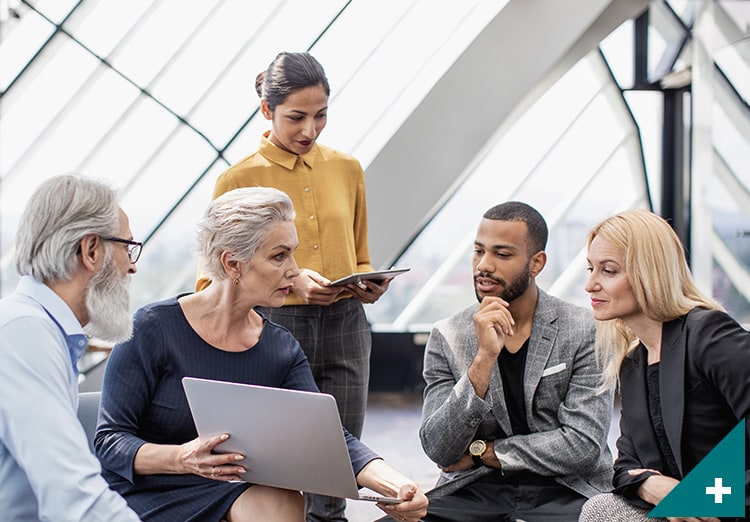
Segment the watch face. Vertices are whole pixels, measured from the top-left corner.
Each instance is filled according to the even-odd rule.
[[[484,452],[486,448],[486,443],[482,440],[476,440],[471,443],[469,450],[469,454],[476,456],[481,456]]]

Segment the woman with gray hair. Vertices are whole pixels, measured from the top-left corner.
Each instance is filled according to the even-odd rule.
[[[185,376],[299,390],[318,391],[302,347],[287,330],[267,320],[255,307],[281,307],[299,271],[293,255],[298,243],[292,205],[287,195],[273,188],[253,187],[233,190],[212,201],[198,227],[198,249],[213,283],[205,290],[148,305],[136,312],[133,339],[114,348],[104,378],[100,419],[96,439],[97,452],[112,488],[121,493],[143,520],[217,521],[225,520],[304,521],[304,500],[299,492],[236,481],[245,470],[243,456],[236,453],[217,454],[211,451],[229,435],[219,435],[206,439],[198,438],[180,381]],[[355,474],[359,483],[387,496],[398,496],[406,501],[392,508],[405,520],[418,520],[424,513],[428,501],[416,484],[391,468],[352,435],[345,433]]]

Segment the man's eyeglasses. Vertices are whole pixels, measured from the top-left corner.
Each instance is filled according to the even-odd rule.
[[[135,264],[138,260],[140,256],[142,249],[142,243],[131,240],[115,237],[106,237],[102,236],[102,239],[105,240],[122,243],[128,245],[127,249],[130,263]]]

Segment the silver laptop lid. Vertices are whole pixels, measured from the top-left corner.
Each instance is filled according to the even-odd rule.
[[[359,495],[335,401],[331,395],[318,393],[184,377],[182,382],[199,436],[204,439],[221,433],[230,433],[230,438],[215,449],[220,452],[237,452],[245,455],[245,460],[240,462],[248,471],[242,478],[248,482],[332,496],[358,499]]]

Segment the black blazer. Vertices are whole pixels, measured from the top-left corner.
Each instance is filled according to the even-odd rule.
[[[679,480],[689,473],[737,424],[741,419],[750,417],[750,332],[745,330],[726,313],[696,308],[684,316],[663,324],[659,378],[662,414],[667,438],[680,472]],[[629,476],[627,470],[641,468],[657,469],[662,473],[659,446],[650,419],[646,384],[647,352],[642,344],[624,360],[620,374],[622,403],[621,422],[621,434],[617,442],[619,454],[615,462],[614,491],[627,497],[633,504],[648,508],[652,506],[636,496],[636,490],[651,473]],[[746,450],[746,504],[750,469],[750,452]],[[750,450],[750,420],[746,422],[746,448]]]

